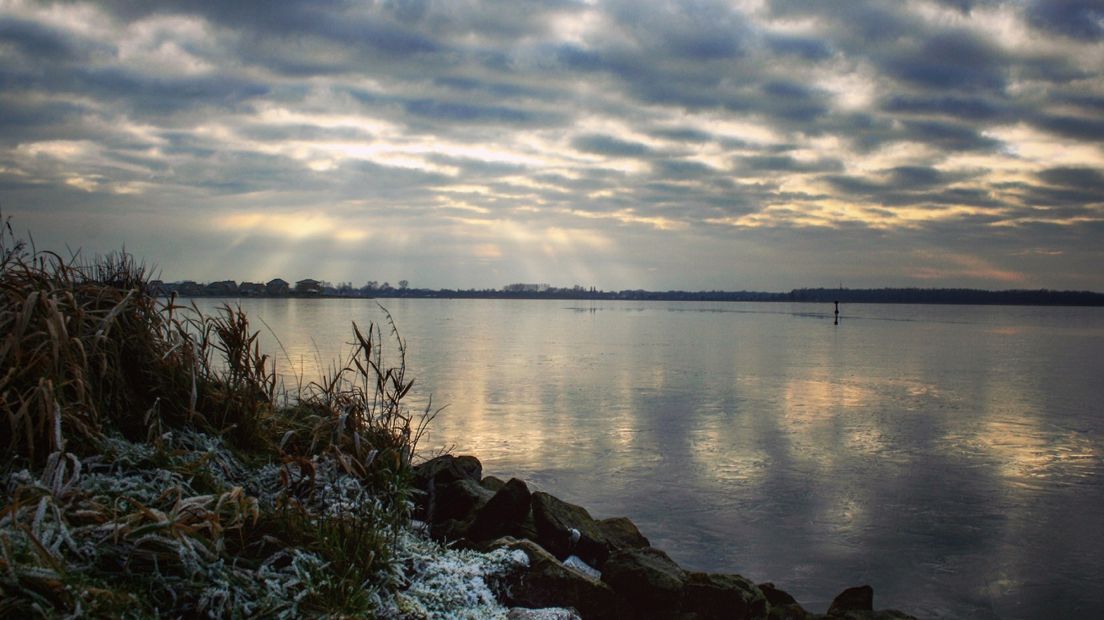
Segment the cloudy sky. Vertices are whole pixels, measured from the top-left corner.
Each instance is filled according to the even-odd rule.
[[[42,247],[94,254],[124,248],[158,266],[165,280],[314,278],[350,282],[410,280],[413,286],[469,288],[530,281],[604,288],[785,290],[805,286],[946,286],[1104,290],[1104,11],[1098,1],[887,0],[883,2],[562,0],[198,1],[171,3],[131,0],[89,3],[0,0],[0,210]]]

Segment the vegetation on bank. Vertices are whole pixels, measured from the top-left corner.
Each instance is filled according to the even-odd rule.
[[[214,317],[152,295],[143,266],[122,253],[88,264],[28,248],[5,227],[0,242],[0,440],[5,457],[0,465],[0,617],[92,615],[110,617],[205,616],[407,615],[400,607],[425,607],[412,596],[395,596],[410,562],[411,458],[432,411],[411,412],[403,403],[414,382],[406,376],[403,344],[394,329],[353,327],[354,349],[346,363],[288,396],[278,385],[272,360],[261,351],[242,311],[226,306]],[[384,353],[397,348],[398,358],[389,366]]]

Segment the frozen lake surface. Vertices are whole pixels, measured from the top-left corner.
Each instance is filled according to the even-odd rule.
[[[446,405],[421,448],[443,447],[480,457],[488,474],[520,477],[601,517],[628,515],[654,543],[690,569],[740,573],[757,582],[773,581],[817,613],[844,587],[870,583],[877,608],[896,607],[922,617],[1005,618],[1104,617],[1104,378],[1104,309],[901,305],[844,305],[839,326],[833,326],[831,306],[809,304],[383,299],[406,341],[417,400]],[[308,376],[346,354],[353,320],[362,326],[385,319],[375,300],[254,299],[241,301],[282,373]],[[285,354],[258,318],[262,318],[283,343]],[[208,310],[223,300],[196,300]]]

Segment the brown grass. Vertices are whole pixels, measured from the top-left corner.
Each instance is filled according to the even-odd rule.
[[[0,443],[6,448],[0,502],[0,617],[76,614],[146,616],[187,613],[294,616],[304,613],[372,615],[393,586],[392,548],[410,518],[410,461],[432,411],[409,412],[403,403],[414,382],[406,376],[405,345],[388,317],[390,340],[399,351],[397,365],[386,364],[381,327],[353,328],[354,347],[346,363],[303,387],[293,399],[278,390],[274,368],[241,309],[226,306],[212,316],[152,295],[144,266],[123,252],[90,262],[27,249],[5,221],[0,240]]]

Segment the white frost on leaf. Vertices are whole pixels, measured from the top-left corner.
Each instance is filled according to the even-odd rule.
[[[510,575],[527,567],[529,562],[526,554],[520,550],[499,549],[488,553],[446,548],[424,539],[408,536],[405,543],[408,587],[397,595],[398,612],[405,617],[431,620],[506,619],[509,610],[498,602],[495,589],[499,583]]]

